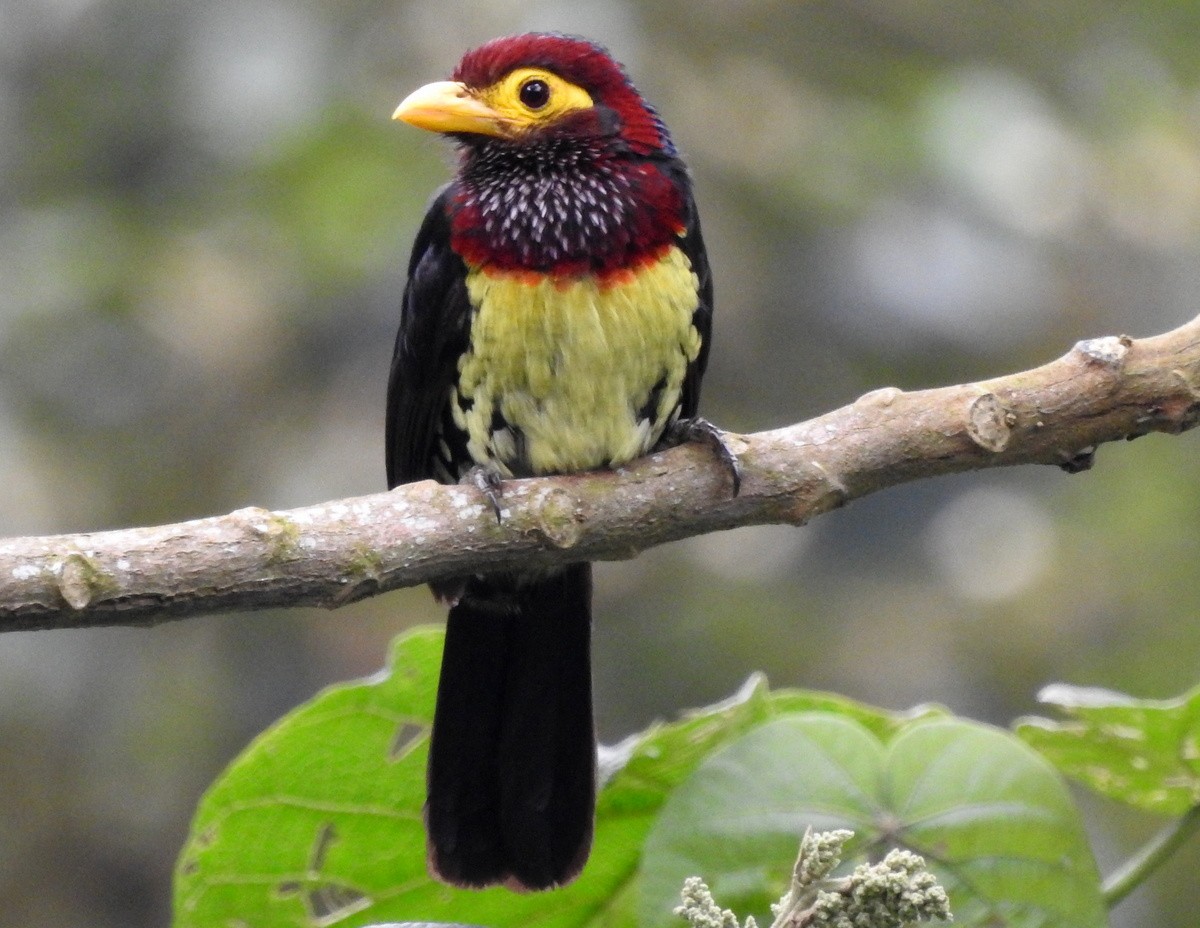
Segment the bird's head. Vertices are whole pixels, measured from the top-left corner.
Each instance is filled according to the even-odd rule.
[[[420,128],[447,134],[472,147],[501,141],[524,146],[548,139],[576,139],[591,143],[610,141],[637,155],[676,154],[666,127],[629,81],[627,74],[603,47],[584,39],[550,33],[533,33],[495,39],[465,54],[449,81],[433,82],[414,91],[398,107],[392,117]]]

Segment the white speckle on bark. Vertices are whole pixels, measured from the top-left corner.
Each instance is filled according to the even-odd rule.
[[[1115,336],[1109,336],[1077,342],[1074,349],[1084,355],[1090,362],[1113,368],[1120,368],[1129,350],[1128,344],[1120,338]]]

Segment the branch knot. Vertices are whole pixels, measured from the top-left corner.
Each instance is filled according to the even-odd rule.
[[[1109,336],[1079,341],[1074,347],[1074,350],[1085,356],[1089,362],[1117,371],[1121,369],[1132,342],[1128,336]]]
[[[994,393],[988,392],[975,397],[968,410],[967,432],[972,441],[980,447],[990,452],[997,453],[1004,451],[1007,447],[1011,436],[1011,423],[1015,418]]]
[[[536,520],[536,529],[555,547],[565,549],[576,545],[582,533],[582,521],[574,500],[568,492],[560,487],[555,486],[537,491],[532,501]]]

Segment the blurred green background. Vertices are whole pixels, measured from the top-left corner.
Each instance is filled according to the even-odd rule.
[[[446,76],[465,48],[498,34],[544,27],[586,34],[610,46],[665,117],[693,169],[717,286],[715,344],[701,408],[720,425],[745,432],[800,421],[886,384],[908,389],[986,378],[1049,360],[1083,337],[1164,332],[1197,314],[1200,256],[1200,2],[1032,2],[618,0],[596,3],[499,0],[208,0],[0,0],[0,535],[40,534],[182,520],[247,506],[290,507],[383,489],[382,405],[407,251],[427,198],[452,165],[447,145],[387,119],[396,103],[417,84]],[[892,708],[930,700],[999,725],[1034,709],[1037,688],[1055,679],[1168,697],[1200,680],[1200,438],[1193,435],[1106,446],[1087,475],[1032,468],[925,482],[870,497],[804,528],[750,529],[692,540],[597,570],[597,717],[606,740],[729,693],[751,670],[766,670],[773,684],[828,688]],[[170,871],[200,791],[253,734],[327,682],[375,671],[399,628],[442,618],[423,588],[328,612],[310,610],[205,618],[141,630],[9,634],[0,642],[0,923],[33,928],[137,928],[167,923]],[[1194,926],[1200,848],[1193,847],[1113,915],[1121,928]],[[1100,864],[1105,870],[1161,824],[1085,799]]]

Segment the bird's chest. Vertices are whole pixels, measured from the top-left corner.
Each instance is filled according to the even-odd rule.
[[[558,281],[542,275],[471,270],[466,281],[473,311],[468,350],[460,359],[449,410],[455,426],[465,434],[468,454],[474,462],[494,464],[508,476],[569,472],[618,465],[648,452],[677,413],[687,368],[700,352],[700,336],[692,321],[697,305],[697,279],[685,255],[673,246],[662,257],[632,272],[601,282],[592,276]]]

